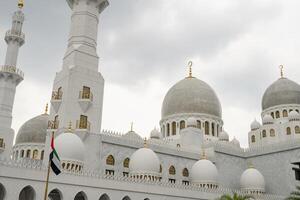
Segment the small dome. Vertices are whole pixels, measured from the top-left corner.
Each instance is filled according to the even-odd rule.
[[[192,183],[197,184],[210,184],[217,185],[218,181],[218,171],[215,165],[210,161],[206,159],[202,159],[198,161],[192,166],[191,173],[191,177]]]
[[[243,190],[249,191],[252,192],[264,192],[265,190],[265,181],[263,176],[257,169],[253,168],[248,168],[250,169],[245,170],[241,176],[240,183],[242,191]]]
[[[263,96],[262,103],[262,109],[264,110],[274,106],[288,104],[300,104],[300,85],[297,83],[286,78],[280,78],[270,86],[268,87]]]
[[[47,131],[49,116],[48,114],[43,114],[29,120],[23,124],[19,130],[16,139],[16,143],[14,144],[33,143],[38,143],[45,144]]]
[[[193,117],[189,117],[187,120],[187,127],[197,127],[197,120]]]
[[[251,123],[251,127],[250,125],[252,131],[259,129],[261,126],[261,125],[256,119]]]
[[[235,137],[230,143],[234,145],[235,146],[240,147],[240,143]]]
[[[299,120],[300,118],[300,114],[297,112],[293,110],[293,112],[292,110],[289,114],[289,120]]]
[[[123,137],[133,140],[143,140],[141,136],[134,131],[130,131],[128,132],[121,137]]]
[[[129,168],[131,174],[134,175],[136,174],[141,175],[145,175],[158,176],[160,172],[160,162],[158,157],[155,152],[148,148],[141,148],[139,149],[133,153],[130,159]]]
[[[152,130],[150,134],[150,138],[153,139],[161,139],[161,136],[162,138],[160,131],[159,133],[158,128],[157,130],[156,128]]]
[[[229,136],[227,132],[226,131],[222,131],[219,136],[219,140],[222,141],[229,141]]]
[[[221,118],[222,114],[221,104],[216,94],[212,88],[208,84],[203,81],[196,78],[185,78],[177,83],[169,90],[164,99],[162,107],[162,119],[172,115],[178,114],[189,113],[199,113],[213,115]]]
[[[55,147],[57,152],[59,156],[62,161],[75,161],[84,162],[85,154],[85,147],[81,139],[75,134],[66,132],[61,134],[55,138]]]
[[[272,116],[268,114],[264,116],[262,122],[263,120],[263,123],[264,125],[269,124],[273,124],[274,122],[274,120]]]

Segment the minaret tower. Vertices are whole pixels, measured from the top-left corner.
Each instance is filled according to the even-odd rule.
[[[62,70],[57,73],[54,81],[51,105],[49,129],[58,133],[67,128],[71,121],[75,133],[84,137],[89,133],[100,133],[101,128],[104,80],[100,72],[98,72],[98,62],[99,58],[97,54],[97,42],[99,18],[100,13],[109,5],[108,0],[66,0],[72,10],[71,23],[70,31],[67,49],[63,61]]]
[[[12,121],[12,112],[13,108],[16,89],[17,85],[22,81],[24,76],[22,71],[17,68],[17,60],[19,49],[25,42],[25,36],[22,32],[22,28],[24,20],[24,15],[22,11],[24,4],[23,0],[19,0],[18,4],[19,10],[15,12],[12,18],[12,25],[11,29],[7,31],[5,36],[5,40],[7,44],[7,51],[5,61],[5,65],[1,66],[0,73],[0,156],[1,154],[5,157],[10,157],[13,143],[14,135],[14,131],[11,127]]]

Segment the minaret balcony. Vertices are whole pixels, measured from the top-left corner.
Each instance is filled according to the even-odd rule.
[[[4,139],[2,138],[0,138],[0,152],[3,152],[5,150],[5,146]]]
[[[79,97],[78,102],[83,112],[87,112],[87,111],[90,107],[93,101],[93,96],[92,92],[88,91],[89,92],[85,91],[80,91],[79,93]]]
[[[23,79],[24,77],[24,73],[19,69],[13,66],[3,65],[5,66],[1,66],[0,71],[1,72],[7,73],[14,74],[20,77],[20,79],[24,80]]]
[[[89,132],[90,130],[90,126],[91,126],[90,122],[86,121],[78,120],[76,122],[76,130],[79,131],[85,131]]]
[[[61,91],[53,91],[52,93],[51,104],[55,111],[57,113],[62,102],[62,100],[63,92]]]
[[[48,121],[48,129],[53,130],[57,130],[59,127],[59,121],[50,121],[52,120]]]
[[[23,45],[25,41],[25,34],[21,32],[21,33],[11,30],[7,31],[5,36],[5,40],[8,44],[9,41],[15,40],[19,42],[21,46],[22,45]]]

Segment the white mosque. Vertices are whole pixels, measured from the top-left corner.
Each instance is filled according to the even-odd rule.
[[[163,101],[161,111],[160,130],[153,129],[148,140],[142,139],[140,135],[132,130],[125,134],[101,130],[104,83],[104,79],[98,70],[97,39],[99,16],[109,4],[107,0],[66,0],[72,11],[69,39],[61,70],[56,75],[53,86],[50,114],[46,112],[25,122],[17,133],[11,128],[14,99],[17,85],[23,80],[24,74],[17,66],[18,49],[24,44],[25,36],[22,30],[24,15],[22,11],[23,1],[19,0],[19,10],[13,14],[11,29],[6,32],[5,39],[8,47],[5,62],[0,71],[0,200],[40,200],[44,198],[51,134],[55,134],[55,145],[61,161],[62,171],[61,175],[50,174],[49,187],[46,196],[50,200],[211,200],[234,192],[242,195],[251,194],[258,200],[282,200],[294,189],[300,179],[300,84],[282,76],[267,88],[262,100],[262,123],[256,121],[252,122],[248,133],[249,148],[241,148],[238,140],[229,141],[229,135],[223,130],[222,111],[221,104],[214,90],[206,83],[190,74],[175,84],[167,93]]]

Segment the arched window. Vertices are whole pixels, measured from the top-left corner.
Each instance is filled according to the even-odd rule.
[[[31,150],[27,150],[26,153],[26,158],[30,158]]]
[[[18,159],[19,155],[19,151],[17,150],[15,155],[15,159]],[[1,200],[1,197],[0,199]]]
[[[21,153],[20,158],[22,158],[24,157],[24,150],[21,150],[21,151],[20,155]]]
[[[211,126],[212,130],[212,136],[215,136],[215,124],[213,123],[211,124],[212,128]]]
[[[51,191],[48,196],[48,199],[53,200],[62,200],[62,195],[61,191],[57,190],[59,189],[55,189]]]
[[[171,175],[175,175],[176,173],[175,167],[173,166],[174,165],[170,166],[169,171],[170,176]]]
[[[189,172],[187,168],[184,168],[182,174],[183,177],[189,177]]]
[[[176,122],[172,122],[172,135],[176,135]]]
[[[109,155],[106,160],[106,164],[109,165],[110,165],[114,166],[115,164],[115,160],[113,156],[111,155]]]
[[[82,192],[77,193],[74,199],[75,200],[87,200],[87,197],[85,193],[81,191]]]
[[[201,129],[201,121],[199,120],[197,120],[197,128],[200,129]]]
[[[272,113],[271,111],[271,115],[273,119],[275,118],[274,115],[273,111]]]
[[[271,137],[275,137],[275,130],[273,129],[270,130],[270,135]]]
[[[217,124],[217,137],[219,137],[219,124]]]
[[[160,165],[160,173],[162,173],[162,165]]]
[[[126,196],[121,200],[132,200],[127,196]]]
[[[80,115],[79,126],[78,124],[77,128],[82,129],[88,129],[88,117],[84,115]]]
[[[205,124],[205,135],[209,135],[209,122],[206,121]]]
[[[4,200],[6,195],[6,191],[3,185],[0,183],[0,200]]]
[[[266,130],[263,130],[262,132],[262,136],[263,138],[267,137]]]
[[[286,133],[287,135],[291,135],[291,128],[289,127],[286,128]]]
[[[101,200],[110,200],[109,196],[106,194],[105,194],[101,195],[102,196],[98,199]]]
[[[44,158],[44,150],[42,150],[41,153],[40,159],[43,160]]]
[[[251,138],[251,142],[254,143],[255,143],[255,135],[252,135]]]
[[[278,111],[276,111],[276,118],[280,118],[280,112]]]
[[[300,127],[298,126],[295,127],[295,132],[296,134],[300,134]]]
[[[129,168],[129,164],[130,160],[131,159],[127,158],[123,161],[123,167],[125,168]]]
[[[283,110],[283,117],[288,117],[288,113],[287,110]]]
[[[167,127],[167,136],[170,136],[170,124],[168,122]]]
[[[185,121],[181,120],[183,121],[180,121],[180,130],[185,128]]]
[[[38,150],[36,148],[33,152],[33,159],[38,159]]]
[[[25,186],[27,187],[23,188],[19,195],[19,200],[35,200],[36,198],[36,193],[34,189],[30,186]]]

